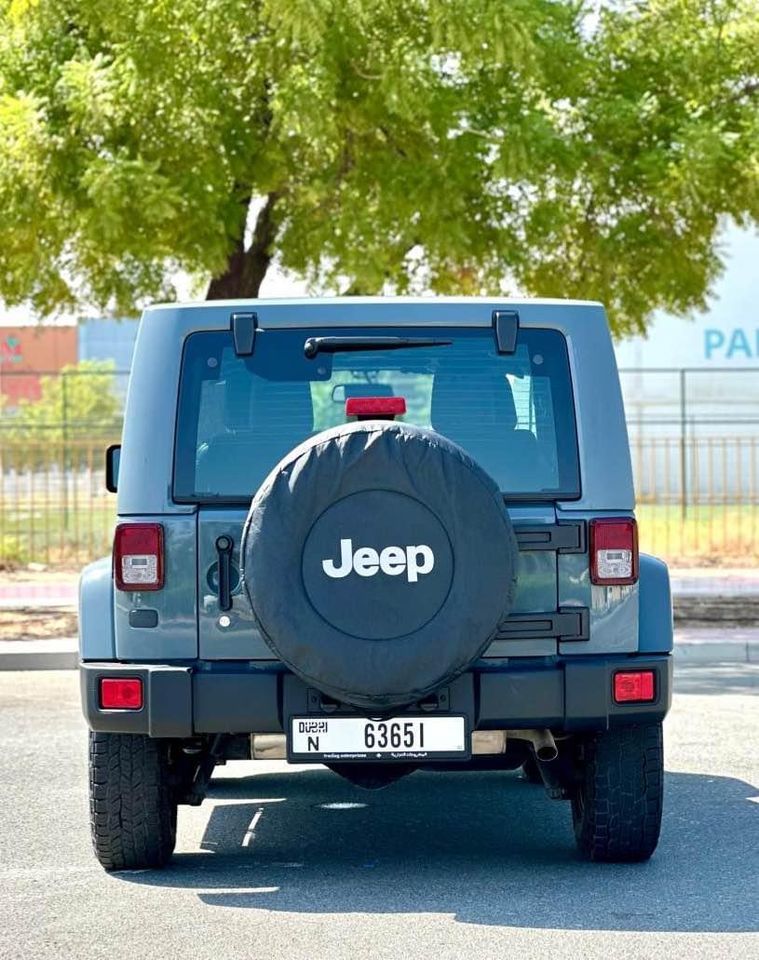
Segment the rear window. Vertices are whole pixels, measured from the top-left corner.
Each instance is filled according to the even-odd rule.
[[[514,355],[498,355],[492,330],[484,328],[364,328],[258,330],[252,357],[236,357],[231,332],[201,332],[187,337],[183,355],[175,454],[174,497],[181,502],[247,502],[274,465],[295,445],[319,431],[346,422],[345,399],[356,396],[404,396],[408,412],[398,419],[436,430],[463,447],[496,480],[505,496],[520,499],[573,499],[580,495],[576,432],[566,342],[557,330],[521,329]],[[448,346],[322,354],[311,360],[303,356],[306,337],[335,336],[393,336],[437,338],[453,341]]]

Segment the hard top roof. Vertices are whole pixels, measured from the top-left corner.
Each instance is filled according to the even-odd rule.
[[[159,304],[148,308],[142,316],[149,327],[156,323],[171,324],[177,334],[184,335],[199,330],[229,329],[230,315],[236,312],[255,312],[260,327],[401,326],[426,325],[457,326],[491,326],[493,310],[517,310],[522,325],[551,327],[570,333],[578,327],[596,326],[606,332],[604,307],[598,302],[573,300],[485,297],[320,297],[311,298],[221,300]]]

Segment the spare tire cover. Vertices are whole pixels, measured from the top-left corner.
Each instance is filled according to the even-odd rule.
[[[241,543],[242,581],[261,633],[275,654],[305,681],[338,700],[368,709],[412,703],[460,673],[483,651],[512,605],[518,546],[497,484],[460,448],[434,431],[394,422],[370,421],[348,424],[318,434],[290,452],[267,477],[252,501]]]

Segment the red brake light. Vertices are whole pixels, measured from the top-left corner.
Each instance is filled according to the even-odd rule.
[[[100,678],[100,706],[104,709],[119,709],[138,710],[143,708],[143,687],[141,678]]]
[[[349,397],[345,403],[346,416],[371,417],[389,417],[406,414],[406,402],[404,397],[395,396],[387,397]]]
[[[638,578],[638,541],[636,520],[629,518],[608,519],[604,518],[590,521],[590,574],[592,583],[602,585],[622,585],[635,583]]]
[[[116,588],[123,591],[153,591],[161,589],[164,584],[163,525],[154,523],[126,523],[117,525],[114,537],[113,565]]]
[[[616,703],[635,702],[652,702],[655,698],[655,690],[654,671],[639,671],[635,672],[617,672],[614,676],[614,699]]]

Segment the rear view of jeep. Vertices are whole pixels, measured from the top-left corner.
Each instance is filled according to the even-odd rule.
[[[91,822],[95,854],[107,870],[161,867],[175,847],[178,804],[200,804],[215,766],[236,759],[322,764],[361,788],[385,787],[418,770],[515,770],[570,807],[579,854],[595,861],[645,861],[657,847],[662,811],[662,721],[670,705],[672,630],[668,574],[663,562],[638,553],[631,468],[617,371],[604,312],[599,304],[572,301],[358,299],[222,302],[154,307],[143,316],[134,356],[121,448],[109,451],[109,478],[119,497],[113,554],[83,571],[80,594],[80,647],[83,708],[90,731]]]

